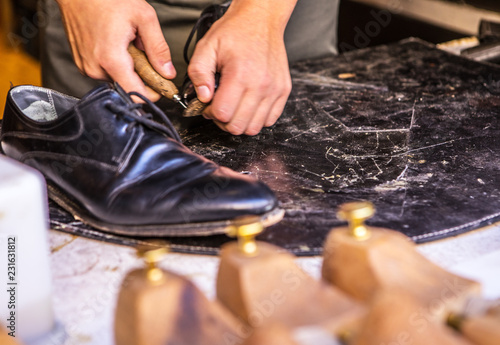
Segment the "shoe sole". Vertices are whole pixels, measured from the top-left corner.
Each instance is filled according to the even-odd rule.
[[[84,208],[80,206],[78,202],[72,200],[47,181],[48,197],[72,215],[77,220],[85,224],[106,232],[119,235],[143,237],[176,237],[205,236],[226,234],[230,226],[234,225],[237,219],[191,223],[169,224],[139,225],[127,225],[106,223],[96,218]],[[265,227],[273,225],[277,223],[283,219],[285,213],[283,209],[276,208],[262,215],[256,215]]]

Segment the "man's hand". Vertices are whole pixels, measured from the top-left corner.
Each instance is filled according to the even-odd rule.
[[[57,0],[62,14],[65,27],[76,65],[83,74],[95,79],[117,81],[127,91],[136,91],[144,94],[155,102],[160,96],[144,85],[140,77],[135,73],[132,59],[126,49],[134,39],[137,47],[144,50],[154,68],[166,78],[170,79],[174,78],[176,73],[171,61],[170,50],[163,36],[156,13],[152,7],[144,0]]]
[[[256,0],[233,0],[226,14],[216,22],[197,44],[188,69],[189,76],[195,86],[199,100],[207,103],[212,100],[211,104],[205,111],[204,116],[213,120],[222,129],[237,135],[242,134],[257,135],[263,127],[273,125],[281,114],[291,90],[291,80],[283,37],[286,25],[297,0],[268,1]],[[217,70],[221,75],[218,89],[214,96],[214,75]]]

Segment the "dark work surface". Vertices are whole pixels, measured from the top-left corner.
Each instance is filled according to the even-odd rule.
[[[456,235],[500,220],[500,68],[450,55],[420,41],[410,40],[395,44],[351,52],[343,56],[299,63],[292,66],[294,88],[284,113],[276,125],[255,137],[233,136],[222,132],[207,120],[177,120],[185,144],[206,157],[240,172],[247,172],[267,183],[276,193],[286,213],[284,220],[261,235],[260,239],[283,247],[299,255],[319,254],[325,237],[331,228],[341,224],[336,218],[336,208],[343,202],[361,199],[373,201],[378,213],[367,223],[401,231],[417,243]],[[133,246],[138,240],[102,234],[83,226],[53,205],[51,211],[52,227],[85,236]],[[175,251],[215,254],[220,245],[228,240],[224,235],[204,238],[169,238]],[[344,73],[353,73],[352,78],[340,79]]]

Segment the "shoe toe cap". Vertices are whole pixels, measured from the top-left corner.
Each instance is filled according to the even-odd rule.
[[[272,210],[278,206],[278,202],[273,192],[263,183],[251,177],[236,173],[228,168],[219,168],[215,172],[196,181],[192,184],[185,187],[182,196],[179,200],[177,207],[182,210],[183,222],[195,222],[202,219],[211,221],[215,220],[232,219],[239,216],[246,215],[259,215],[264,214]]]
[[[224,167],[219,167],[208,174],[203,174],[197,178],[190,179],[188,183],[182,183],[174,189],[170,185],[162,187],[159,176],[122,191],[108,208],[108,215],[113,215],[113,222],[125,224],[168,224],[195,223],[228,220],[245,215],[263,215],[275,209],[278,205],[278,201],[274,193],[263,183],[249,176],[240,174]]]

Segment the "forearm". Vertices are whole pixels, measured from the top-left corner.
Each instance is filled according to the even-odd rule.
[[[261,24],[265,24],[270,30],[274,30],[276,32],[284,33],[286,26],[296,4],[297,0],[233,0],[231,5],[228,10],[228,13],[250,17],[254,19],[256,25]]]

